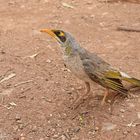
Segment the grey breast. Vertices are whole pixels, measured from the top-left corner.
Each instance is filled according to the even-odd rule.
[[[67,56],[62,57],[64,58],[64,62],[65,62],[67,68],[71,70],[70,71],[80,79],[87,82],[91,81],[87,74],[85,72],[82,60],[81,59],[81,58],[77,52],[75,55]]]

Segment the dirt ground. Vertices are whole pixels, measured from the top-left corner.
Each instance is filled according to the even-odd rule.
[[[85,90],[83,82],[78,79],[68,70],[64,66],[61,54],[60,48],[56,42],[46,34],[39,33],[39,30],[43,28],[55,28],[70,32],[75,36],[82,46],[92,52],[95,52],[113,66],[119,68],[131,75],[140,79],[140,33],[132,32],[117,31],[116,28],[122,25],[129,26],[140,27],[140,4],[135,4],[122,2],[112,3],[100,2],[96,0],[21,0],[0,0],[0,140],[109,140],[140,140],[140,92],[135,93],[129,98],[116,100],[113,109],[113,114],[110,114],[110,104],[106,103],[103,107],[100,105],[104,89],[96,85],[92,85],[91,98],[73,111],[70,107],[78,96],[82,96]]]

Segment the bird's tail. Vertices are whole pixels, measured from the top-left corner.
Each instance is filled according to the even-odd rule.
[[[128,82],[132,84],[133,85],[140,87],[140,80],[135,78],[131,77],[128,75],[122,72],[121,71],[121,75],[123,80]]]
[[[125,78],[124,80],[136,86],[140,87],[140,80],[135,78]]]

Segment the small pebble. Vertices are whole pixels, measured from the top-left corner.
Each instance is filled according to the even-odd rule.
[[[75,131],[76,133],[80,131],[80,128],[78,127],[74,129],[74,133]]]
[[[99,127],[95,127],[95,129],[93,130],[98,131],[99,129]]]
[[[66,136],[64,135],[62,135],[61,138],[61,140],[67,140]]]
[[[71,90],[72,91],[74,91],[76,89],[72,87]]]
[[[25,140],[25,137],[21,137],[20,140]]]
[[[13,128],[16,132],[18,130],[18,126],[16,125],[17,126],[13,126]]]
[[[70,91],[65,92],[70,95],[73,93]]]
[[[130,130],[127,130],[123,132],[124,135],[128,135],[126,134],[130,133]]]
[[[134,136],[138,136],[138,133],[134,133]]]
[[[70,24],[70,22],[71,21],[67,20],[66,19],[65,24]]]
[[[104,12],[103,14],[102,12],[102,16],[108,15],[108,12]]]
[[[75,89],[79,90],[84,89],[82,88],[84,87],[80,86]]]
[[[95,18],[95,15],[90,15],[91,18]]]
[[[123,113],[126,111],[124,109],[120,109],[120,112]]]
[[[129,107],[133,108],[134,107],[136,106],[132,103],[128,103]]]
[[[52,138],[56,139],[60,136],[57,134],[56,134],[52,136],[54,137]]]
[[[137,116],[139,120],[140,118],[140,112],[137,112]]]
[[[86,2],[87,5],[90,5],[94,2],[91,1]]]
[[[48,0],[44,0],[44,3],[48,3],[50,1]]]
[[[16,121],[18,124],[22,124],[22,120],[18,120]]]
[[[10,5],[14,5],[16,3],[13,1],[11,1],[7,4]]]
[[[25,5],[21,5],[20,8],[25,8]]]
[[[37,126],[33,126],[32,131],[32,132],[36,132],[37,130]]]
[[[128,131],[124,131],[123,134],[126,135],[128,134]]]
[[[111,103],[111,100],[106,101],[109,103]]]
[[[6,54],[6,52],[2,50],[0,52],[2,54]]]
[[[49,59],[46,60],[47,63],[51,63],[51,60]]]
[[[115,124],[113,124],[109,122],[107,123],[103,123],[102,131],[103,130],[109,131],[115,129],[117,125]]]
[[[24,128],[24,124],[20,123],[22,124],[19,124],[19,129],[23,130],[22,129]]]
[[[22,133],[19,135],[22,137],[25,135]]]
[[[15,115],[17,116],[15,117],[16,121],[21,120],[21,117],[19,115]]]

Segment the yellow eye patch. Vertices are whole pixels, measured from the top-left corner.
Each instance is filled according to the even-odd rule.
[[[59,36],[64,36],[64,33],[62,32],[60,32]]]
[[[58,40],[59,39],[61,42],[65,42],[66,40],[65,33],[63,31],[59,30],[52,30],[53,34],[54,32],[55,38],[56,36]]]

